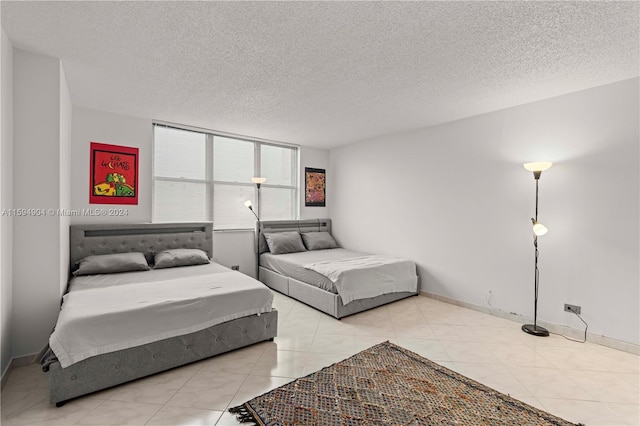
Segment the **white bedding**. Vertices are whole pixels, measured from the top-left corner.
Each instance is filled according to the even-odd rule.
[[[167,274],[156,274],[161,278],[147,283],[143,275],[151,271],[130,273],[140,282],[124,284],[122,274],[110,274],[111,280],[105,275],[88,278],[83,281],[94,281],[94,285],[80,285],[76,282],[64,297],[62,307],[55,330],[50,337],[49,344],[63,368],[89,357],[132,347],[201,330],[228,321],[246,316],[272,311],[273,293],[261,283],[239,272],[202,265],[202,274],[191,275],[186,273],[191,267],[172,268]],[[117,285],[106,285],[116,277]]]
[[[398,258],[375,255],[368,255],[337,260],[332,260],[307,264],[303,266],[327,277],[335,284],[338,294],[345,305],[353,300],[376,297],[384,294],[400,292],[416,292],[418,279],[414,262]]]
[[[317,272],[310,269],[306,269],[304,265],[315,263],[359,257],[368,255],[365,253],[340,248],[329,249],[313,250],[284,254],[274,255],[268,252],[260,255],[260,266],[267,268],[280,274],[319,288],[332,293],[337,294],[335,284],[327,277]]]

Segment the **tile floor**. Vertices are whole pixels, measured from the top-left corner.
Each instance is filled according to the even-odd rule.
[[[559,336],[540,338],[524,334],[516,323],[421,296],[414,297],[347,318],[339,321],[277,293],[274,304],[279,311],[280,324],[278,336],[274,342],[266,342],[74,400],[57,409],[48,402],[46,377],[36,365],[14,369],[1,395],[1,425],[236,425],[235,419],[225,409],[345,358],[382,341],[389,340],[504,393],[571,421],[594,425],[639,425],[639,356],[588,343],[582,344],[571,342]]]

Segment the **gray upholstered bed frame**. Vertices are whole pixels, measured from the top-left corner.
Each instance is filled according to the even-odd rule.
[[[307,232],[322,231],[331,232],[331,219],[314,219],[312,220],[297,220],[263,221],[256,224],[256,250],[258,254],[258,268],[259,280],[271,288],[281,293],[285,294],[338,319],[389,303],[419,294],[419,291],[413,292],[403,292],[388,294],[371,298],[356,300],[344,305],[341,298],[336,294],[332,293],[290,277],[285,276],[259,265],[260,254],[268,251],[263,234],[265,232],[277,232],[292,231]]]
[[[267,313],[245,317],[223,323],[197,332],[111,353],[92,357],[63,368],[50,351],[43,359],[42,366],[49,376],[50,400],[58,406],[70,399],[229,351],[266,340],[273,340],[277,333],[277,310]],[[78,260],[89,255],[133,251],[148,253],[174,248],[197,248],[205,250],[211,258],[213,247],[212,241],[213,231],[212,223],[204,223],[76,225],[70,226],[70,247],[71,267]]]
[[[197,248],[207,252],[209,258],[213,258],[213,226],[211,222],[191,222],[187,223],[161,223],[70,225],[70,270],[72,271],[76,262],[85,256],[127,252],[141,252],[146,254],[168,249],[181,248]]]

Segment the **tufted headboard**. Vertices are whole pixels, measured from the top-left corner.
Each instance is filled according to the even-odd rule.
[[[104,254],[128,252],[141,252],[147,254],[173,248],[197,248],[206,252],[211,259],[213,255],[213,224],[209,222],[192,222],[188,223],[154,223],[132,224],[106,224],[70,225],[70,271],[74,270],[77,261],[87,256]]]
[[[322,231],[331,233],[331,219],[309,219],[305,220],[288,220],[266,221],[261,221],[256,233],[257,237],[257,244],[256,246],[259,254],[269,251],[263,234],[264,233],[280,232],[289,231],[297,231],[301,233],[308,232],[318,232]]]

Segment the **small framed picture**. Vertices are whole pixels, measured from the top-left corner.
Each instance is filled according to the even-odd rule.
[[[326,195],[325,190],[326,186],[325,173],[325,169],[309,168],[305,167],[305,206],[326,207]]]
[[[90,142],[90,204],[119,204],[138,205],[138,169],[139,149],[137,148]]]

